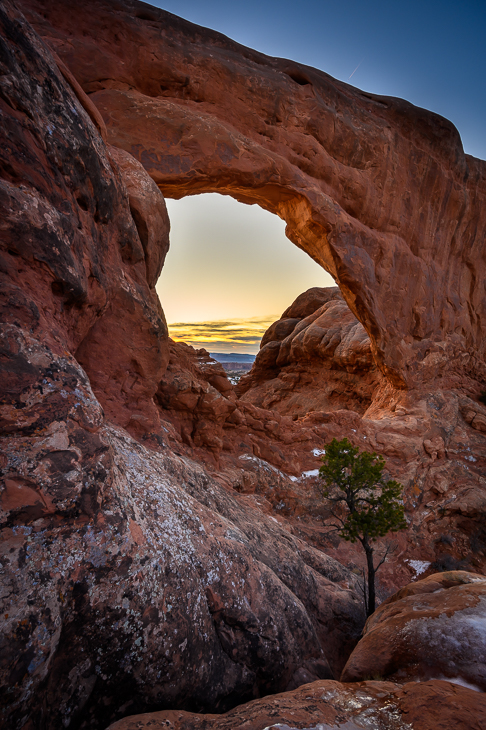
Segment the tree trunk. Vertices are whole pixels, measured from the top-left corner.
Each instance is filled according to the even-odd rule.
[[[364,547],[366,554],[368,574],[368,596],[367,617],[371,616],[375,610],[375,604],[376,600],[375,595],[375,570],[373,562],[373,548],[365,542],[363,546]]]

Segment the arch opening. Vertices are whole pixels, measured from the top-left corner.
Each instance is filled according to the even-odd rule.
[[[257,205],[243,205],[228,195],[203,194],[167,201],[171,224],[171,247],[156,287],[168,321],[169,336],[177,343],[189,344],[199,352],[202,348],[226,370],[238,396],[259,407],[279,411],[295,419],[317,410],[331,411],[346,407],[363,413],[369,405],[377,380],[368,335],[349,309],[333,279],[326,271],[285,237],[285,222]],[[181,403],[168,394],[175,386],[170,374],[159,390],[159,403],[164,407],[186,409],[186,392]],[[184,357],[194,359],[195,355],[173,346],[172,359],[174,373]]]
[[[203,347],[211,352],[238,353],[246,352],[256,356],[262,334],[302,292],[312,287],[332,287],[337,286],[331,276],[303,252],[299,251],[285,236],[285,222],[256,205],[244,205],[228,195],[206,194],[166,201],[171,222],[171,246],[156,287],[163,306],[171,335],[197,347]]]

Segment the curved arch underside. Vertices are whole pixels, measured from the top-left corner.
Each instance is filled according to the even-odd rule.
[[[464,154],[457,129],[447,120],[400,100],[367,94],[314,69],[247,49],[219,34],[133,0],[92,0],[68,6],[64,0],[26,0],[22,5],[32,23],[64,61],[104,118],[110,143],[131,153],[140,161],[165,195],[176,198],[203,192],[222,192],[247,203],[257,203],[287,221],[287,236],[334,276],[350,308],[369,332],[376,361],[393,385],[407,388],[436,377],[455,363],[479,374],[483,371],[486,312],[484,281],[486,210],[486,163]]]

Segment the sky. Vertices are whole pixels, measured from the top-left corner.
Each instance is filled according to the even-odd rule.
[[[219,0],[152,0],[151,4],[214,30],[268,55],[288,58],[320,69],[334,77],[371,93],[400,97],[449,118],[458,129],[466,152],[486,160],[486,0],[428,0],[400,2],[393,0],[343,0],[339,3],[322,0],[248,0],[239,3]],[[275,318],[307,287],[333,285],[329,276],[284,237],[284,222],[255,206],[247,206],[218,195],[188,197],[180,201],[167,201],[171,220],[171,247],[158,289],[169,324],[213,323],[206,334],[214,352],[214,333],[222,326],[220,351],[255,352],[258,346],[255,327]],[[203,346],[205,333],[201,329],[184,331],[186,340],[194,333],[196,346]],[[226,340],[224,324],[233,321],[233,339]],[[240,320],[241,336],[237,343],[236,320]],[[254,319],[250,333],[245,331],[245,322]]]
[[[299,294],[313,286],[335,286],[331,276],[285,237],[285,221],[255,205],[245,205],[228,196],[206,194],[166,201],[171,223],[170,248],[157,288],[169,326],[170,337],[215,352],[257,353],[262,335]]]

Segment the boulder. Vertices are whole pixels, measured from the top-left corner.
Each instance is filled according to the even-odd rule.
[[[348,660],[341,677],[342,682],[359,681],[367,677],[380,677],[397,681],[413,679],[422,681],[433,678],[447,678],[473,686],[482,691],[486,692],[486,577],[461,571],[452,571],[431,575],[405,587],[381,604],[367,622],[361,639]]]
[[[368,728],[375,730],[444,730],[451,728],[458,730],[482,730],[486,721],[486,696],[469,689],[443,681],[430,681],[423,683],[408,683],[403,686],[383,681],[370,681],[348,684],[331,681],[322,681],[309,684],[294,691],[253,701],[223,715],[200,715],[177,711],[156,712],[128,717],[113,724],[106,730],[222,730],[297,730],[301,728],[327,730],[342,728],[353,730]]]
[[[271,408],[283,414],[302,417],[313,411],[331,411],[345,408],[364,413],[372,401],[373,394],[381,379],[372,357],[370,340],[362,325],[351,312],[342,297],[337,287],[325,288],[313,288],[302,294],[265,333],[262,339],[261,347],[250,372],[241,378],[236,390],[242,399],[264,408]]]

